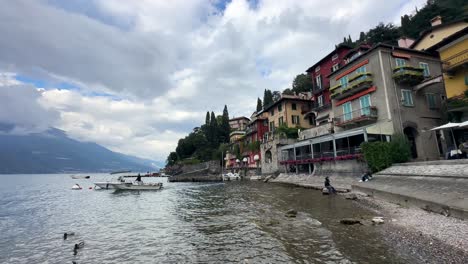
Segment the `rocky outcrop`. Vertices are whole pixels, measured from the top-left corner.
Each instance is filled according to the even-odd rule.
[[[167,179],[171,182],[194,182],[217,181],[222,181],[221,171],[221,167],[218,161],[209,161],[203,163],[192,165],[184,165],[180,168],[180,172],[176,175],[171,176]]]

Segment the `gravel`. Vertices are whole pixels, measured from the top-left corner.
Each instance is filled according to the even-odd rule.
[[[359,195],[359,199],[353,202],[357,203],[373,211],[378,216],[384,217],[385,223],[381,229],[384,241],[392,245],[392,248],[404,259],[412,263],[468,263],[468,221],[458,219],[425,211],[418,208],[409,208],[394,204],[381,200]]]

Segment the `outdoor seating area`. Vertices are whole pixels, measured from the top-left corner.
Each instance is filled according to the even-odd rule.
[[[447,144],[447,150],[445,154],[445,159],[468,159],[468,121],[458,123],[452,123],[450,122],[441,126],[430,129],[433,131],[439,130],[443,131],[444,130],[450,133],[450,137],[449,138],[451,142]]]

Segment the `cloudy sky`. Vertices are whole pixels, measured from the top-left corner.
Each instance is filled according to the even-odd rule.
[[[366,31],[381,21],[399,23],[400,16],[422,6],[426,0],[301,0],[297,1],[257,0],[170,0],[0,0],[0,122],[16,124],[15,133],[37,132],[52,126],[65,130],[70,137],[84,141],[92,141],[116,151],[162,161],[176,145],[178,140],[203,122],[207,110],[221,113],[224,103],[228,105],[230,116],[250,116],[256,105],[256,98],[263,96],[263,89],[281,90],[289,87],[295,75],[303,72],[316,61],[328,53],[349,33],[353,39],[358,37],[360,31]]]

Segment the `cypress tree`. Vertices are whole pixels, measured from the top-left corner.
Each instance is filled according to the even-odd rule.
[[[229,115],[227,107],[227,105],[225,105],[223,111],[221,126],[221,131],[220,142],[223,143],[228,143],[229,141],[230,128],[229,121]]]
[[[218,138],[218,126],[216,117],[214,113],[215,112],[211,112],[210,128],[209,128],[211,136],[211,139],[209,143],[213,146],[215,146],[219,143]]]
[[[210,124],[210,115],[209,111],[207,111],[205,121],[205,125],[209,126]]]
[[[256,109],[257,113],[261,111],[263,109],[262,100],[259,98],[257,98],[257,105]]]

